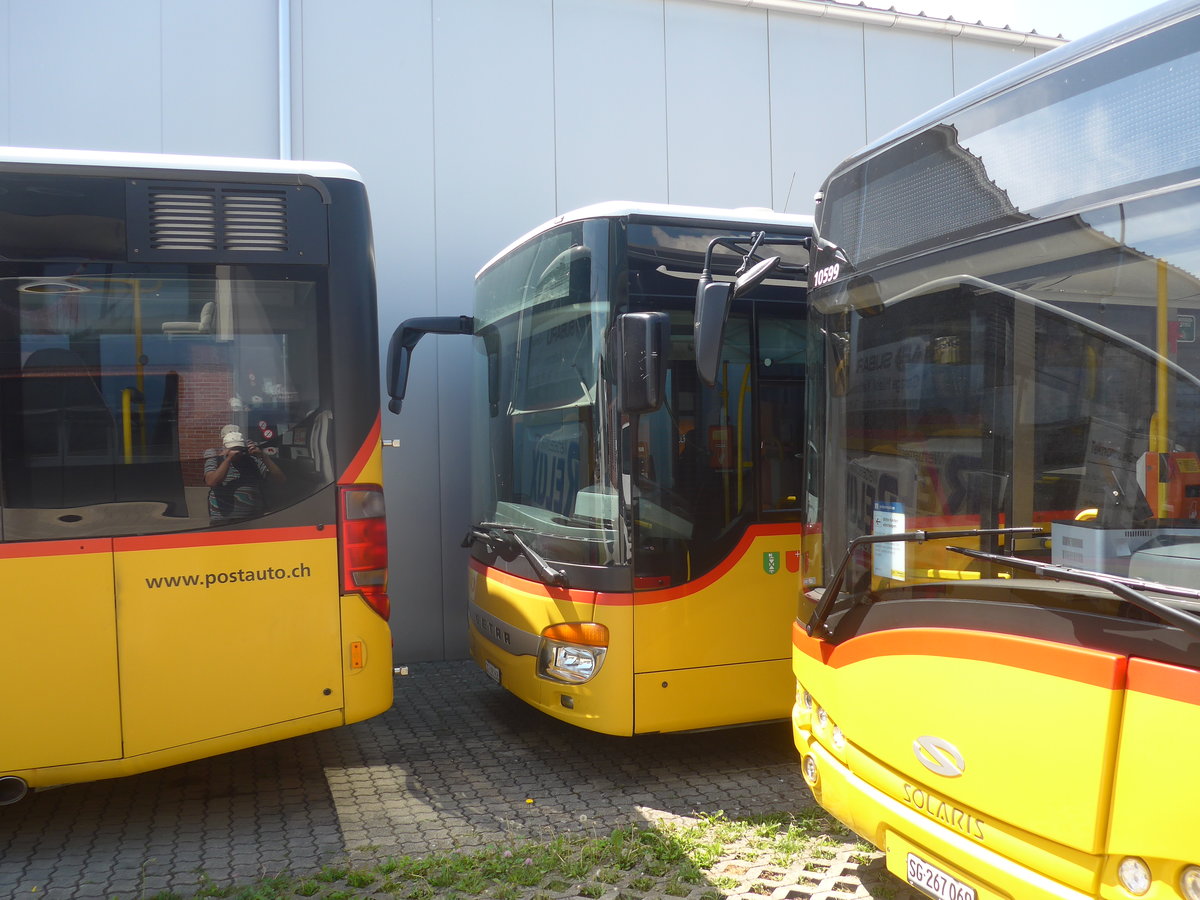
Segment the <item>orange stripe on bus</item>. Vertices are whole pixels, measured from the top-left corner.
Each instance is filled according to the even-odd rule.
[[[121,551],[172,549],[296,541],[326,538],[336,539],[336,527],[296,526],[277,528],[251,529],[236,531],[211,531],[142,536],[113,539],[114,550]]]
[[[835,646],[826,642],[809,636],[806,631],[803,623],[798,619],[793,622],[792,630],[793,638],[793,645],[807,656],[826,666]]]
[[[85,553],[111,553],[113,549],[113,542],[111,538],[101,538],[97,539],[36,541],[0,544],[0,559],[17,559],[75,555]]]
[[[468,562],[469,567],[487,579],[517,590],[546,599],[567,600],[574,603],[591,604],[595,602],[595,592],[585,590],[550,587],[539,581],[523,578],[486,565],[472,558]]]
[[[719,565],[694,581],[662,590],[630,593],[598,593],[596,602],[600,605],[616,606],[629,605],[644,605],[668,602],[685,598],[713,585],[726,575],[746,556],[754,540],[765,537],[785,537],[794,538],[793,542],[781,550],[800,551],[800,523],[752,524],[733,549]],[[799,591],[799,583],[797,579],[797,596]]]
[[[357,482],[370,459],[373,453],[380,449],[381,431],[381,414],[377,414],[369,433],[363,443],[339,480],[338,484],[352,484]]]
[[[921,656],[972,660],[1022,669],[1112,690],[1122,689],[1126,682],[1126,657],[1113,654],[1018,636],[944,628],[895,629],[867,634],[853,638],[828,650],[808,646],[812,640],[794,627],[793,642],[803,652],[835,668],[840,668],[873,658],[888,656]]]
[[[485,565],[473,559],[469,562],[472,568],[489,578],[520,590],[554,598],[562,598],[567,595],[574,602],[611,606],[644,605],[671,601],[688,597],[714,584],[726,574],[745,556],[754,540],[763,537],[779,536],[796,538],[795,544],[787,549],[799,550],[799,523],[794,523],[751,525],[740,541],[720,565],[695,581],[660,591],[616,592],[597,592],[548,588],[537,581],[519,577]]]
[[[1200,671],[1159,662],[1132,657],[1129,661],[1128,690],[1200,706]]]

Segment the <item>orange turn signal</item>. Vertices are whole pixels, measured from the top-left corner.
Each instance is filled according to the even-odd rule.
[[[597,623],[584,622],[582,623],[563,623],[545,628],[541,633],[542,638],[563,643],[606,648],[609,643],[609,632],[608,627]]]

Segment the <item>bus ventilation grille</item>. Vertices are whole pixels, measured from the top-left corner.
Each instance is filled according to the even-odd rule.
[[[284,190],[270,191],[235,188],[183,188],[162,186],[149,188],[149,244],[154,251],[219,251],[288,252],[287,194]]]

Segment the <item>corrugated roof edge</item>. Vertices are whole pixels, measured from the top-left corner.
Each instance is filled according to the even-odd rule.
[[[986,41],[1046,50],[1059,46],[1067,40],[1061,36],[1054,37],[1013,29],[1009,26],[984,25],[981,21],[974,24],[949,18],[942,18],[919,13],[899,12],[893,7],[886,10],[861,3],[848,3],[837,0],[707,0],[711,2],[744,7],[761,8],[780,12],[924,32],[934,32]]]

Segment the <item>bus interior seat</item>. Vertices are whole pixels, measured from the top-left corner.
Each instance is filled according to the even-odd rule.
[[[57,508],[114,500],[113,469],[116,457],[116,422],[98,386],[81,356],[66,348],[42,348],[31,353],[22,370],[21,385],[21,409],[19,442],[27,471],[27,505]]]
[[[195,322],[189,321],[181,321],[163,322],[162,327],[162,332],[167,335],[182,334],[209,334],[213,332],[213,322],[216,306],[215,301],[207,301],[202,307],[199,320]]]

